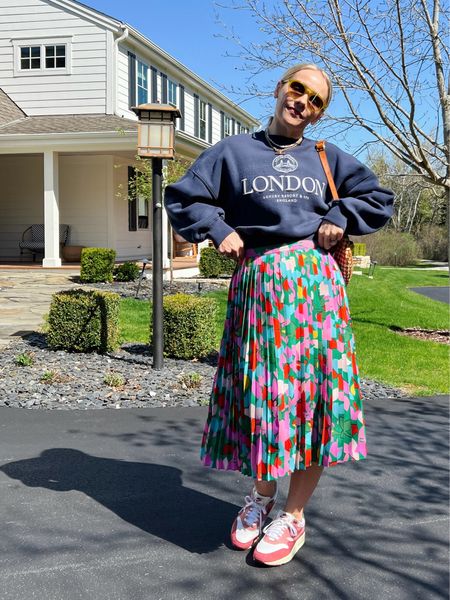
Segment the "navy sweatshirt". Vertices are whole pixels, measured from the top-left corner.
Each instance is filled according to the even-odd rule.
[[[197,243],[209,238],[217,248],[225,237],[235,230],[241,236],[247,247],[284,243],[305,239],[313,239],[324,218],[343,229],[349,234],[358,235],[371,233],[381,228],[391,217],[393,210],[393,193],[381,187],[375,175],[359,161],[330,143],[326,143],[326,151],[340,199],[333,201],[314,141],[305,137],[300,145],[277,156],[265,139],[264,132],[229,136],[203,152],[182,178],[165,189],[165,206],[173,228],[186,240]],[[293,140],[272,136],[274,142],[287,143]]]

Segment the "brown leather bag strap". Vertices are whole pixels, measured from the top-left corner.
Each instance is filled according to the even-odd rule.
[[[325,149],[325,141],[322,140],[316,143],[315,147],[319,155],[325,174],[327,178],[330,189],[334,200],[339,200],[339,197],[329,165]]]

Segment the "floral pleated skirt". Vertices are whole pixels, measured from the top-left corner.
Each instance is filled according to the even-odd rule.
[[[273,480],[297,470],[305,469],[314,463],[325,466],[366,458],[365,426],[353,335],[345,286],[339,269],[331,255],[308,240],[277,247],[249,249],[236,268],[230,284],[225,325],[201,448],[201,459],[205,465],[218,469],[235,470],[259,480]]]

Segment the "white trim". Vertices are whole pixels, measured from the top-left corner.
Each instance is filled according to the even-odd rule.
[[[113,74],[112,83],[112,114],[118,114],[118,84],[119,78],[118,74],[119,64],[119,43],[127,38],[129,34],[128,29],[124,26],[121,25],[121,29],[122,33],[118,38],[114,38],[113,34],[114,43],[112,65],[112,76]]]
[[[125,132],[123,135],[116,132],[69,133],[0,135],[0,154],[17,153],[42,153],[44,147],[53,149],[54,151],[65,152],[79,152],[102,151],[110,152],[113,150],[130,150],[136,152],[137,146],[137,131],[135,132]]]
[[[106,114],[114,114],[115,109],[114,105],[115,89],[115,69],[116,71],[115,62],[116,58],[114,38],[112,32],[106,30]]]
[[[72,36],[56,36],[49,37],[17,38],[11,39],[14,53],[14,76],[19,77],[59,75],[70,75],[72,71],[72,63],[71,59],[72,51]],[[45,68],[45,45],[63,45],[66,47],[65,64],[65,68]],[[41,50],[40,61],[40,69],[21,69],[20,60],[20,48],[25,47],[30,47],[33,46],[39,46]]]
[[[122,23],[116,19],[80,3],[69,0],[45,0],[50,4],[72,13],[103,27],[105,27],[113,31],[116,31],[118,26]]]
[[[0,154],[23,153],[42,153],[43,147],[52,149],[61,152],[77,152],[126,150],[137,151],[137,132],[124,131],[121,135],[115,131],[103,132],[60,133],[22,134],[0,134]],[[177,130],[175,134],[176,146],[181,145],[183,152],[186,148],[190,151],[200,152],[212,145],[185,132]]]

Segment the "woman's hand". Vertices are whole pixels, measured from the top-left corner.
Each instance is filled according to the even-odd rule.
[[[328,250],[331,248],[342,238],[344,234],[344,230],[336,225],[328,221],[323,220],[321,225],[318,230],[318,244],[326,250]]]
[[[238,260],[244,257],[244,243],[240,236],[236,232],[232,232],[220,244],[217,249],[219,253],[223,255],[233,259],[237,261]]]

